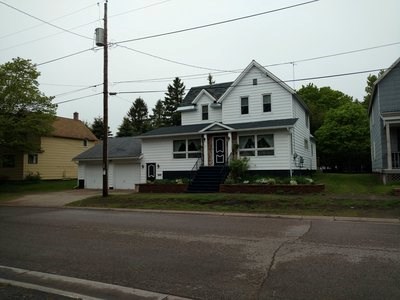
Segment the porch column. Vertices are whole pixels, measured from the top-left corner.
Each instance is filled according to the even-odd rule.
[[[391,145],[390,128],[390,124],[388,123],[386,123],[386,134],[387,152],[387,167],[390,171],[392,168],[392,152]]]
[[[228,150],[227,153],[228,151],[227,155],[229,156],[232,152],[232,133],[230,132],[228,132],[228,143],[227,147],[228,145],[227,150]]]
[[[205,133],[203,136],[203,162],[204,166],[208,166],[208,141],[207,136]]]

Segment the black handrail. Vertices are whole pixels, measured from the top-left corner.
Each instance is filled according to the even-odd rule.
[[[199,157],[196,162],[192,168],[192,169],[190,173],[189,182],[191,183],[194,178],[195,175],[197,170],[203,165],[203,161],[202,157]]]

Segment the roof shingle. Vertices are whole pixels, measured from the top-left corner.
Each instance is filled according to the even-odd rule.
[[[75,139],[79,139],[83,140],[86,139],[90,141],[95,141],[99,140],[96,137],[86,125],[82,121],[78,120],[61,117],[56,117],[56,119],[53,123],[53,130],[50,135],[55,137],[59,137]]]

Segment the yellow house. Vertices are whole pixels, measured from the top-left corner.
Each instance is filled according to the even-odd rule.
[[[61,117],[57,117],[53,124],[54,129],[50,135],[41,137],[40,140],[41,151],[38,153],[8,153],[2,155],[0,170],[0,179],[17,180],[25,179],[27,175],[32,174],[34,175],[38,173],[42,179],[60,179],[77,178],[77,172],[78,168],[76,163],[72,161],[75,156],[95,145],[97,138],[83,122],[79,120],[79,113],[74,113],[74,119]]]

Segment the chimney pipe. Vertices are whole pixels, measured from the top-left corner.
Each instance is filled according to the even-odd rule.
[[[75,120],[79,120],[79,113],[78,112],[74,112],[73,115],[73,119]]]

